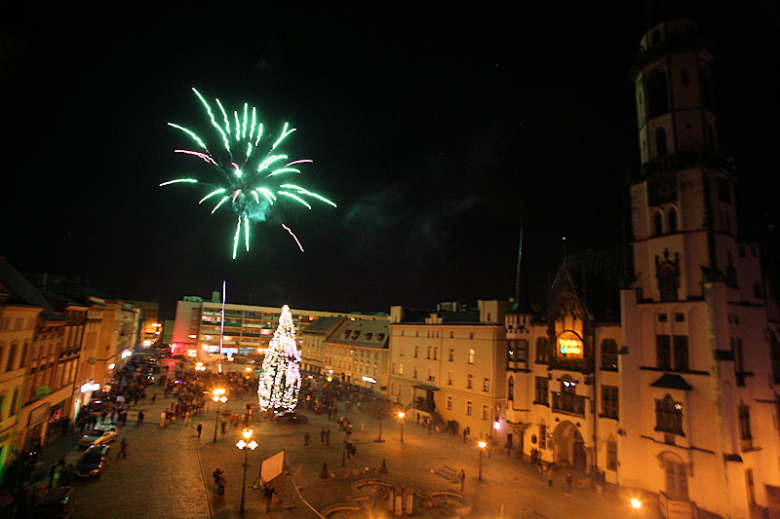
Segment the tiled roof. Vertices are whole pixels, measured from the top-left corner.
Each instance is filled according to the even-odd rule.
[[[389,336],[389,322],[385,320],[345,320],[336,330],[328,340],[328,343],[354,346],[359,347],[366,347],[382,349],[387,347]]]

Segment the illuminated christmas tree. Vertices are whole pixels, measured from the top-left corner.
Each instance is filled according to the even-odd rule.
[[[295,409],[300,388],[301,378],[299,369],[300,357],[295,337],[295,329],[289,308],[286,304],[282,309],[278,327],[271,340],[263,362],[263,373],[260,378],[258,390],[259,404],[263,411],[270,410],[276,415],[280,415]]]

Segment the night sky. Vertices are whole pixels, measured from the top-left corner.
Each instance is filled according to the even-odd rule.
[[[2,100],[0,252],[23,272],[80,273],[94,286],[119,297],[159,301],[164,318],[173,318],[174,302],[185,295],[209,296],[226,278],[228,302],[336,311],[388,312],[391,304],[430,309],[436,302],[507,298],[513,294],[520,221],[525,221],[525,250],[533,297],[538,301],[563,254],[562,235],[570,252],[620,245],[627,170],[639,165],[633,91],[628,74],[644,25],[642,2],[593,2],[481,3],[465,9],[460,2],[343,2],[196,2],[152,9],[104,2],[98,10],[36,3],[0,20],[0,92]],[[778,222],[778,98],[773,78],[780,75],[780,6],[769,0],[709,3],[711,10],[697,13],[701,30],[715,47],[714,81],[721,149],[737,166],[741,206],[754,239],[763,239]],[[172,152],[178,148],[195,149],[185,135],[166,125],[169,121],[194,129],[211,144],[219,141],[191,87],[233,110],[247,102],[258,107],[266,129],[278,132],[286,121],[297,129],[285,147],[291,157],[313,159],[296,182],[337,202],[338,208],[316,203],[312,211],[288,204],[278,215],[295,231],[307,252],[303,253],[275,219],[252,227],[252,249],[231,260],[235,216],[228,208],[211,215],[201,187],[157,185],[199,170],[199,160]]]

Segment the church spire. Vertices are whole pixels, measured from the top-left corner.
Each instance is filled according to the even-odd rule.
[[[520,231],[517,264],[514,297],[514,302],[512,306],[512,312],[519,313],[526,313],[530,312],[530,307],[528,298],[526,276],[526,270],[523,264],[523,249],[524,223],[521,218],[520,225]]]

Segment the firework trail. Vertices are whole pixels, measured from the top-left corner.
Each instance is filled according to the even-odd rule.
[[[204,106],[219,143],[211,149],[194,131],[173,123],[168,125],[183,132],[193,140],[200,150],[178,149],[174,152],[195,157],[207,163],[216,174],[217,180],[212,182],[191,178],[180,178],[161,183],[160,186],[183,183],[198,184],[209,187],[199,204],[213,200],[212,214],[224,205],[229,205],[237,215],[237,223],[233,237],[232,256],[234,260],[243,237],[244,248],[249,251],[249,233],[250,221],[263,221],[275,205],[287,201],[312,209],[311,202],[316,201],[337,207],[332,201],[299,185],[288,181],[290,176],[301,174],[300,165],[311,163],[310,159],[291,160],[281,150],[286,138],[296,130],[285,123],[280,133],[276,136],[264,135],[264,125],[258,121],[257,110],[245,103],[241,114],[235,110],[230,116],[219,100],[215,99],[221,120],[216,116],[211,106],[194,87],[194,92]],[[281,224],[296,242],[300,250],[305,251],[298,239],[289,227]]]

